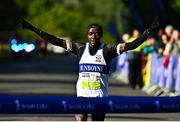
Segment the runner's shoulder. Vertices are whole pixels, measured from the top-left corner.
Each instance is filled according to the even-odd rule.
[[[77,48],[75,49],[79,49],[84,48],[86,43],[80,42],[72,42],[73,46]]]

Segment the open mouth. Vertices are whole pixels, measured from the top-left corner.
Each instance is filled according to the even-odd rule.
[[[95,38],[91,38],[91,41],[95,41],[96,39]]]

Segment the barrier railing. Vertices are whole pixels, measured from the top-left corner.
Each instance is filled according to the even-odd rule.
[[[167,67],[164,67],[163,64],[164,57],[159,57],[156,55],[152,55],[151,62],[151,70],[150,81],[155,84],[161,87],[162,87],[177,91],[180,91],[180,71],[179,73],[180,69],[180,57],[176,56],[170,56],[169,62]]]
[[[152,54],[148,60],[148,63],[151,63],[146,66],[146,75],[144,76],[143,77],[146,86],[147,85],[150,83],[157,85],[159,87],[166,88],[175,91],[180,91],[180,56],[170,56],[168,66],[166,67],[163,66],[164,56],[160,57],[156,54]],[[129,73],[128,68],[127,54],[123,54],[126,56],[119,56],[119,61],[117,64],[117,70],[128,74]]]
[[[7,95],[1,95],[0,98],[0,114],[59,114],[80,113],[103,113],[101,112],[110,113],[154,113],[175,112],[180,112],[180,97],[136,97],[116,96],[100,98],[81,98],[65,96],[33,96]]]

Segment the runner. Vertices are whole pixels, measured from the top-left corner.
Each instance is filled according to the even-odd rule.
[[[142,36],[129,43],[120,43],[117,45],[107,45],[101,42],[101,39],[103,35],[103,30],[101,26],[97,24],[92,24],[88,26],[87,33],[88,42],[86,43],[80,43],[73,41],[66,40],[59,38],[58,38],[35,27],[31,24],[24,20],[22,20],[22,27],[26,29],[28,29],[34,32],[47,41],[57,46],[63,47],[64,48],[70,53],[72,53],[76,55],[79,60],[79,77],[76,85],[77,93],[77,97],[108,97],[108,76],[109,66],[112,59],[125,51],[134,49],[140,45],[159,27],[159,23],[157,19],[157,17],[149,28],[145,30]],[[105,113],[93,113],[91,114],[92,118],[92,121],[104,121],[105,117]],[[75,121],[87,121],[87,114],[80,113],[75,115]]]

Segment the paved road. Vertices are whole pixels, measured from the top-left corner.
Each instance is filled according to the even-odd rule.
[[[0,94],[19,94],[52,95],[57,94],[55,95],[60,95],[75,96],[75,86],[77,78],[77,60],[75,60],[73,56],[69,55],[50,55],[43,59],[37,59],[22,61],[23,60],[1,62],[0,65],[1,68],[0,73]],[[137,114],[107,114],[106,119],[108,121],[169,121],[173,120],[177,121],[180,120],[180,113],[151,113],[145,114],[141,113],[141,114],[135,113]],[[5,121],[59,121],[73,121],[74,119],[72,114],[64,115],[65,114],[42,115],[33,114],[31,115],[0,115],[0,120]],[[133,90],[126,84],[111,77],[110,76],[109,83],[109,90],[110,96],[148,96],[140,90]]]

